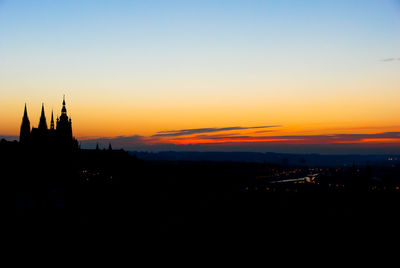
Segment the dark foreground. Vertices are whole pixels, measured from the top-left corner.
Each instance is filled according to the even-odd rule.
[[[25,151],[16,144],[3,145],[1,153],[3,195],[15,205],[15,212],[11,226],[16,234],[47,232],[59,236],[71,233],[100,237],[129,237],[138,240],[154,241],[161,238],[206,239],[259,239],[267,243],[297,239],[307,240],[311,238],[326,239],[387,236],[398,230],[400,213],[399,166],[338,169],[318,169],[318,175],[304,180],[294,180],[317,170],[266,164],[218,162],[152,162],[142,161],[122,151],[79,151],[66,153]]]

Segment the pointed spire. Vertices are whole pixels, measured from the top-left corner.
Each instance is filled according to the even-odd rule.
[[[27,111],[27,107],[25,102],[24,115],[23,117],[25,118],[28,118]]]
[[[63,95],[63,99],[62,106],[63,106],[61,112],[61,114],[65,114],[66,116],[67,111],[66,110],[65,95]]]
[[[54,130],[54,123],[53,110],[52,111],[51,118],[50,129],[53,130]]]
[[[25,104],[24,113],[21,125],[20,132],[20,142],[25,142],[28,137],[30,134],[30,122],[28,117],[26,103]]]
[[[47,123],[44,110],[44,105],[42,102],[42,108],[41,115],[38,128],[41,130],[46,130],[48,129],[47,124]]]

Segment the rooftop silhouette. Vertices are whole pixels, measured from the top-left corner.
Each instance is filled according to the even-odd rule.
[[[320,235],[328,226],[329,231],[337,227],[336,223],[358,221],[364,217],[371,219],[370,225],[381,222],[382,218],[393,223],[392,212],[400,206],[400,159],[395,157],[389,161],[379,161],[363,166],[354,163],[350,166],[342,165],[323,166],[316,163],[313,158],[296,156],[296,161],[287,154],[274,163],[271,155],[262,154],[262,161],[247,161],[249,156],[237,162],[224,158],[219,161],[210,161],[213,157],[227,157],[211,153],[200,156],[194,153],[187,153],[185,159],[174,153],[152,155],[140,154],[114,149],[110,146],[91,150],[80,149],[72,131],[72,121],[67,112],[66,102],[64,97],[60,116],[55,118],[52,111],[49,128],[43,103],[38,127],[31,127],[27,108],[25,104],[20,131],[20,142],[0,141],[0,158],[3,189],[12,189],[16,205],[16,221],[21,230],[54,227],[59,230],[74,225],[79,230],[93,230],[96,234],[116,231],[123,235],[131,231],[137,236],[145,240],[151,235],[155,237],[161,234],[211,236],[223,234],[228,237],[234,234],[255,236],[264,235],[269,238],[274,235],[288,233],[293,225],[300,226],[301,231]],[[314,223],[318,221],[322,223],[316,231]]]
[[[54,147],[74,149],[78,148],[78,141],[73,137],[72,130],[72,121],[70,117],[68,117],[67,112],[65,98],[64,96],[62,104],[61,114],[56,120],[56,127],[54,124],[53,110],[51,115],[50,128],[48,128],[44,107],[44,103],[42,103],[41,115],[40,116],[39,124],[37,128],[31,127],[27,109],[26,104],[25,105],[20,131],[20,139],[21,144],[29,146]]]

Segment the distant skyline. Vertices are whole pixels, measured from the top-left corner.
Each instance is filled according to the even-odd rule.
[[[121,147],[134,150],[197,150],[248,151],[372,153],[400,153],[400,0],[272,1],[53,1],[18,1],[0,0],[0,137],[14,138],[18,135],[25,102],[32,126],[38,126],[42,102],[49,120],[53,108],[55,117],[60,114],[59,107],[65,93],[68,111],[72,118],[73,134],[84,146],[91,147],[97,142],[112,143],[114,148]]]

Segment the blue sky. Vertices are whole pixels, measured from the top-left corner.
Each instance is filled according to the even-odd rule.
[[[66,94],[69,111],[73,113],[74,133],[79,138],[92,137],[151,136],[159,132],[180,129],[225,128],[246,126],[283,125],[281,135],[330,135],[329,129],[365,128],[382,132],[399,131],[400,72],[400,0],[368,0],[242,1],[22,1],[0,0],[0,123],[0,135],[18,135],[22,107],[26,101],[35,125],[43,101],[48,112],[58,111],[62,95]]]
[[[335,59],[352,64],[361,63],[388,57],[397,57],[400,38],[398,33],[400,22],[400,1],[387,0],[284,1],[248,1],[2,1],[0,5],[0,56],[8,63],[28,68],[37,67],[33,71],[40,75],[47,71],[54,72],[50,67],[58,61],[65,62],[60,67],[69,72],[74,60],[82,60],[82,68],[89,68],[96,72],[112,72],[111,68],[98,67],[98,62],[118,65],[116,72],[120,70],[124,63],[134,70],[144,68],[151,69],[150,75],[172,71],[167,68],[181,70],[188,63],[200,64],[192,72],[205,71],[213,63],[227,71],[232,71],[224,62],[228,65],[238,60],[243,61],[243,67],[235,71],[250,72],[264,68],[283,68],[290,62],[291,68],[305,67],[304,62],[312,61],[310,68],[318,68],[318,64],[336,64]],[[263,62],[256,63],[256,57],[270,61],[271,66]],[[8,72],[3,63],[0,70]],[[91,74],[88,70],[84,74]]]

